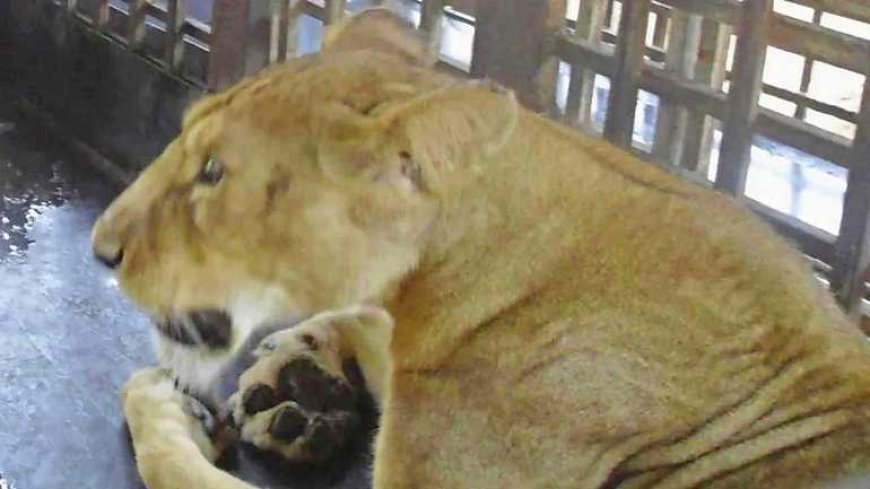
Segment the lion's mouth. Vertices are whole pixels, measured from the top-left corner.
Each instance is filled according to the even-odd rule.
[[[194,347],[202,347],[213,350],[230,348],[233,333],[232,320],[226,312],[215,309],[202,309],[179,315],[174,315],[156,320],[155,324],[160,334],[172,341],[182,345]]]

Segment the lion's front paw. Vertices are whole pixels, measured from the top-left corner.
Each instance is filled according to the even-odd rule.
[[[273,334],[265,339],[255,353],[257,362],[240,377],[238,390],[229,400],[229,407],[233,421],[239,429],[241,439],[263,450],[277,454],[293,462],[320,463],[330,459],[344,448],[357,432],[360,425],[359,400],[362,388],[358,381],[351,380],[344,370],[338,334],[328,322],[314,320],[306,322],[292,329]]]
[[[171,452],[180,445],[193,443],[209,461],[216,461],[233,441],[229,436],[230,431],[223,426],[207,406],[195,398],[177,389],[174,382],[165,369],[147,368],[134,373],[122,390],[121,399],[125,415],[131,432],[139,447],[147,447],[150,452]]]

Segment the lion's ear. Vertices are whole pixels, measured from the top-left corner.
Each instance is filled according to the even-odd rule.
[[[413,28],[386,8],[373,8],[344,19],[328,27],[323,37],[323,51],[329,52],[369,50],[397,56],[413,64],[424,66],[433,66],[437,59]]]
[[[384,126],[390,128],[390,132],[400,137],[404,156],[417,164],[423,180],[432,187],[452,169],[467,167],[503,148],[513,134],[518,121],[520,108],[513,92],[488,81],[462,82],[421,95],[403,103],[385,108],[376,114]]]

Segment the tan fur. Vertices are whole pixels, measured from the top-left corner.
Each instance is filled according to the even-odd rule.
[[[866,342],[814,280],[798,253],[730,199],[686,184],[612,147],[520,109],[511,94],[484,83],[456,82],[390,52],[380,53],[361,49],[341,49],[286,64],[194,106],[178,139],[100,219],[93,234],[96,251],[109,257],[122,248],[121,285],[140,306],[158,316],[207,306],[232,310],[238,295],[265,286],[282,291],[285,303],[268,314],[308,314],[358,303],[383,305],[395,319],[390,374],[376,446],[375,488],[805,488],[870,469],[867,401],[870,397],[870,358]],[[124,403],[138,450],[158,449],[167,459],[138,462],[151,489],[178,486],[167,478],[146,477],[179,453],[190,455],[185,439],[166,439],[148,430],[164,422],[160,415],[138,411],[132,396]],[[183,487],[218,489],[240,486],[222,482],[201,464],[190,464]],[[226,177],[214,188],[194,182],[210,155],[226,164]]]

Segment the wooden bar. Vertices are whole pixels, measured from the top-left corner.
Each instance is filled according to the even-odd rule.
[[[110,17],[110,9],[109,0],[99,0],[97,4],[95,16],[94,21],[97,27],[101,31],[105,31],[107,30]]]
[[[541,73],[549,57],[549,47],[552,40],[552,20],[557,13],[559,18],[564,18],[564,0],[480,0],[477,5],[477,23],[474,41],[471,73],[474,78],[488,78],[515,90],[520,101],[532,110],[543,111],[549,108],[549,99],[542,96],[539,85]]]
[[[736,25],[741,20],[742,3],[738,1],[734,0],[656,0],[657,3],[661,4],[690,13],[699,15],[705,18],[726,24]]]
[[[694,80],[702,86],[711,88],[716,92],[721,92],[725,78],[730,36],[733,28],[729,25],[706,19],[702,21],[700,45],[695,69]],[[708,115],[689,106],[684,143],[682,148],[680,166],[703,175],[705,179],[708,171],[712,148],[715,122]]]
[[[809,124],[764,108],[759,108],[756,129],[760,134],[810,154],[816,155],[844,167],[849,167],[852,159],[851,141],[845,138],[823,130]],[[717,87],[704,84],[702,80],[687,81],[661,70],[648,66],[641,75],[640,87],[656,94],[664,99],[682,103],[692,108],[693,112],[705,117],[709,115],[720,120],[725,120],[729,98]],[[563,34],[557,39],[556,50],[559,56],[568,63],[580,63],[601,74],[611,76],[615,69],[614,47],[575,39],[568,35]],[[719,32],[717,37],[727,39],[727,28],[724,32]],[[712,78],[717,78],[721,87],[721,74],[712,74]],[[705,158],[709,152],[709,143],[704,150]],[[724,59],[720,66],[724,71]]]
[[[744,4],[744,12],[737,31],[738,35],[727,114],[723,122],[723,135],[715,188],[732,195],[743,196],[751,154],[751,149],[758,109],[758,102],[762,86],[762,78],[768,44],[767,35],[769,20],[772,13],[772,0],[747,0]]]
[[[806,153],[814,155],[848,169],[852,164],[852,145],[849,139],[821,129],[806,122],[780,114],[768,109],[760,108],[756,128],[759,134],[800,150]]]
[[[167,13],[165,47],[164,61],[168,70],[175,73],[180,72],[182,66],[185,48],[184,33],[184,29],[187,12],[186,0],[167,0]]]
[[[324,0],[324,15],[323,22],[327,25],[335,23],[342,19],[345,13],[346,5],[345,0]]]
[[[769,44],[779,48],[863,74],[870,73],[870,41],[842,33],[786,16],[774,15],[769,32]]]
[[[637,0],[623,3],[619,31],[619,40],[616,50],[616,65],[612,79],[608,105],[608,112],[604,128],[604,137],[613,143],[626,148],[631,147],[640,78],[644,63],[645,42],[650,5],[649,0]]]
[[[595,72],[579,64],[572,64],[568,92],[564,117],[564,121],[570,124],[589,124],[591,117],[591,108],[594,91]],[[593,43],[599,42],[609,4],[608,0],[586,0],[581,2],[576,26],[574,32],[574,38],[583,40]]]
[[[235,0],[214,0],[212,16],[212,38],[207,85],[212,90],[219,90],[228,86],[244,76],[246,51],[244,42],[247,28],[247,19],[248,9],[246,3]]]
[[[290,24],[290,5],[288,0],[277,0],[277,4],[274,6],[271,38],[272,39],[269,59],[271,63],[281,62],[288,58],[289,46],[289,39],[291,27]]]
[[[148,0],[129,0],[128,6],[129,10],[127,22],[127,31],[128,45],[130,49],[137,51],[141,49],[144,42],[147,31],[147,27],[145,23],[146,14],[149,4]]]
[[[853,150],[853,165],[849,172],[848,185],[844,201],[843,216],[836,246],[836,259],[832,276],[832,287],[842,306],[852,315],[859,315],[861,302],[867,291],[864,283],[870,260],[870,196],[870,77],[865,81],[860,115]]]
[[[652,44],[657,47],[664,48],[669,32],[669,14],[672,12],[664,11],[655,12],[655,18],[652,36]]]
[[[797,93],[774,85],[764,84],[762,89],[765,94],[774,96],[793,103],[797,106],[806,109],[811,109],[821,113],[829,115],[854,124],[857,123],[858,117],[856,113],[843,108],[839,106],[817,100],[801,93]],[[803,120],[798,111],[795,116],[796,119]]]
[[[684,80],[691,80],[695,77],[696,66],[701,38],[703,18],[694,14],[688,14],[682,11],[674,11],[671,17],[671,28],[668,38],[667,55],[665,70]],[[653,150],[654,157],[663,162],[677,164],[680,160],[686,134],[688,119],[687,103],[680,101],[662,100],[659,107]]]
[[[811,57],[805,57],[799,88],[799,93],[802,95],[808,93],[812,78],[813,69],[816,61]],[[804,120],[806,116],[807,105],[801,101],[796,103],[796,107],[794,115],[797,119]],[[823,10],[815,10],[813,14],[813,25],[820,25],[823,13]],[[764,93],[768,93],[766,89]]]
[[[421,11],[421,17],[419,29],[425,37],[430,52],[437,55],[439,50],[442,32],[442,24],[444,17],[444,0],[423,0]]]
[[[827,12],[861,21],[866,23],[870,23],[870,3],[863,0],[790,0],[796,3],[819,10],[823,10]]]

